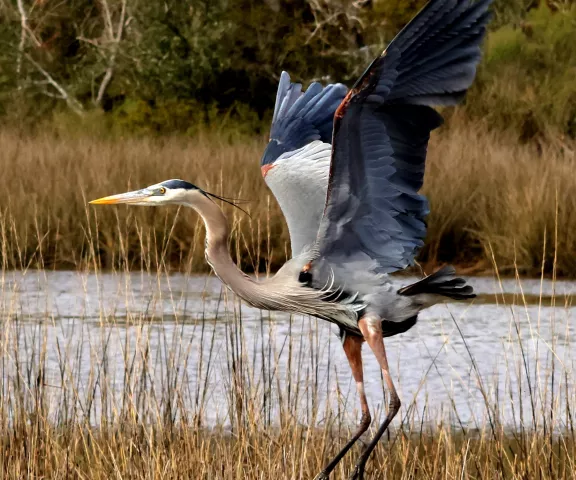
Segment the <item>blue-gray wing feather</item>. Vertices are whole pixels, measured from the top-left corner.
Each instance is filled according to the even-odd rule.
[[[270,133],[270,140],[261,160],[261,165],[271,164],[284,153],[295,151],[306,146],[312,142],[319,140],[325,143],[331,143],[334,113],[347,93],[347,87],[342,84],[331,84],[324,87],[317,82],[312,83],[303,94],[301,84],[291,82],[288,73],[282,72],[277,93],[276,102]]]
[[[431,131],[441,125],[442,117],[430,106],[457,104],[472,83],[480,56],[480,47],[489,17],[487,11],[490,1],[432,0],[369,67],[346,96],[335,115],[332,157],[326,205],[317,240],[317,260],[328,265],[337,278],[348,274],[352,263],[356,269],[366,268],[378,275],[402,269],[412,264],[426,234],[425,218],[429,212],[427,199],[418,193],[423,183],[427,146]],[[337,270],[342,266],[345,271],[341,275]]]
[[[280,79],[271,129],[269,143],[261,159],[262,170],[267,184],[276,198],[284,214],[290,233],[291,246],[293,257],[310,248],[315,243],[321,218],[324,210],[330,160],[334,112],[347,93],[347,88],[341,84],[335,84],[322,87],[318,82],[312,83],[304,93],[300,84],[292,83],[288,74],[283,72]]]

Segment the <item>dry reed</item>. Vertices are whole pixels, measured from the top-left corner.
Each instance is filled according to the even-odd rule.
[[[4,199],[0,208],[3,265],[9,269],[30,265],[61,268],[83,267],[92,249],[97,252],[97,263],[105,267],[118,266],[121,249],[127,252],[124,258],[132,268],[139,268],[152,259],[161,257],[170,267],[190,271],[207,271],[203,256],[203,232],[194,213],[182,209],[90,208],[89,221],[86,215],[86,200],[151,184],[170,178],[181,178],[226,196],[251,200],[243,206],[251,212],[249,217],[227,208],[234,226],[233,248],[244,269],[262,271],[267,265],[274,269],[283,263],[289,248],[287,229],[277,204],[260,177],[258,160],[265,144],[263,139],[220,140],[218,133],[205,133],[192,138],[155,138],[103,139],[98,137],[57,135],[49,131],[29,135],[8,131],[0,132],[0,180],[5,186]],[[427,244],[419,259],[431,266],[449,261],[477,271],[490,269],[489,247],[493,249],[498,262],[504,271],[512,272],[515,264],[522,272],[537,273],[540,269],[543,244],[551,241],[557,219],[559,251],[556,267],[559,275],[572,276],[575,269],[576,231],[576,178],[573,174],[575,159],[574,150],[565,145],[520,145],[515,138],[487,131],[480,126],[466,121],[454,114],[448,127],[433,136],[424,190],[432,203]],[[87,231],[95,229],[97,223],[99,235],[88,244]],[[158,243],[170,227],[172,232],[167,245]],[[552,258],[545,258],[545,268],[549,272]],[[125,235],[126,244],[120,245],[120,235]],[[258,264],[254,260],[257,256],[267,260]],[[142,249],[138,237],[145,238]]]

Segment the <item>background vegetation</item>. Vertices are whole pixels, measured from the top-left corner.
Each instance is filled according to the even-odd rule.
[[[231,122],[251,131],[266,131],[280,71],[288,70],[295,79],[306,84],[313,80],[352,83],[371,59],[426,2],[422,0],[362,0],[355,2],[319,0],[232,0],[143,1],[139,0],[73,0],[66,2],[47,0],[5,0],[0,3],[0,111],[6,120],[36,124],[43,118],[52,121],[54,112],[72,111],[81,116],[94,109],[106,112],[106,124],[124,132],[188,132],[201,124]],[[576,7],[571,0],[495,0],[490,34],[480,75],[464,109],[471,117],[485,121],[489,126],[515,128],[525,140],[544,134],[561,133],[573,137],[576,133],[576,84],[573,73],[576,66]]]
[[[174,177],[186,178],[230,196],[249,197],[252,219],[239,220],[238,253],[246,267],[258,269],[248,254],[260,249],[264,230],[274,238],[269,266],[279,266],[288,251],[286,228],[274,200],[258,177],[257,162],[265,142],[279,73],[286,69],[297,81],[353,82],[371,59],[424,4],[422,0],[360,0],[355,2],[319,0],[190,0],[186,1],[90,0],[1,0],[0,7],[0,124],[2,128],[1,176],[8,191],[0,205],[0,214],[6,235],[1,254],[5,265],[33,264],[40,249],[52,248],[43,266],[72,267],[81,263],[87,247],[82,240],[91,220],[83,214],[86,199]],[[454,262],[480,270],[490,265],[493,253],[502,265],[538,272],[545,244],[561,243],[564,248],[557,263],[561,274],[573,275],[575,249],[571,239],[574,195],[571,183],[576,147],[576,3],[570,0],[494,0],[491,28],[477,79],[463,107],[443,111],[448,123],[434,139],[426,188],[432,203],[428,243],[420,258],[423,263]],[[158,236],[174,219],[174,212],[128,212],[98,210],[102,231],[96,248],[104,265],[111,266],[118,254],[114,231],[127,227],[132,239],[138,238],[137,224]],[[167,247],[174,266],[187,259],[184,268],[202,269],[201,236],[195,217],[180,213],[173,226],[178,234]],[[132,245],[134,266],[146,255]],[[549,267],[554,249],[543,259]],[[138,219],[124,227],[125,218]]]

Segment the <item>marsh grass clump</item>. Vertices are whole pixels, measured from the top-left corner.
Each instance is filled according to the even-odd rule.
[[[468,122],[457,113],[450,121],[449,128],[434,137],[429,149],[424,189],[431,202],[431,213],[428,219],[427,245],[421,255],[421,260],[435,263],[449,262],[489,270],[494,255],[501,271],[510,274],[517,269],[526,274],[538,274],[543,262],[546,273],[551,274],[556,255],[556,274],[573,277],[576,266],[573,253],[576,249],[572,229],[576,224],[575,208],[576,200],[573,170],[576,158],[573,149],[551,143],[522,145],[509,135],[486,130],[474,122]],[[553,244],[559,245],[557,250],[546,247]]]
[[[204,233],[198,218],[186,209],[88,209],[87,201],[100,194],[145,186],[169,178],[186,178],[210,191],[229,197],[250,199],[246,206],[252,216],[247,216],[228,208],[236,243],[232,247],[239,255],[238,259],[246,270],[261,270],[264,266],[254,264],[251,259],[262,249],[266,240],[268,256],[276,267],[286,255],[287,232],[278,208],[258,176],[258,157],[263,143],[257,138],[230,142],[217,140],[218,135],[199,135],[193,139],[177,138],[152,138],[108,139],[81,135],[62,138],[50,132],[29,137],[12,132],[3,132],[1,141],[4,147],[0,163],[4,166],[0,176],[10,187],[0,211],[3,264],[9,268],[21,268],[30,265],[43,267],[74,268],[94,261],[107,268],[126,261],[131,268],[140,268],[161,257],[163,262],[173,267],[197,271],[207,271],[203,256]],[[97,229],[99,235],[89,238],[89,232]]]
[[[219,195],[247,200],[241,204],[250,216],[223,204],[232,226],[231,248],[237,262],[248,272],[274,271],[283,264],[289,252],[289,236],[281,211],[259,174],[259,159],[265,145],[265,138],[227,135],[207,130],[192,137],[117,137],[98,134],[90,135],[49,130],[29,135],[5,129],[0,134],[0,179],[7,188],[0,209],[1,260],[5,268],[83,268],[87,266],[145,268],[161,263],[173,270],[204,272],[209,270],[204,260],[204,231],[198,216],[187,209],[165,208],[150,209],[124,208],[105,209],[86,206],[88,200],[149,185],[170,178],[183,178]],[[575,270],[576,190],[574,145],[563,143],[520,144],[512,134],[485,129],[481,123],[469,121],[460,109],[451,113],[447,126],[434,134],[430,144],[424,190],[431,204],[426,245],[419,258],[429,271],[437,264],[454,263],[473,271],[489,271],[493,255],[504,272],[539,273],[544,252],[545,273],[551,273],[552,257],[545,244],[558,243],[556,266],[558,275],[573,276]]]

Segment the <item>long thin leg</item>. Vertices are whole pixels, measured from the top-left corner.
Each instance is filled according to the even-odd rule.
[[[371,418],[364,389],[363,376],[363,370],[361,352],[362,345],[364,341],[362,338],[349,335],[347,334],[343,343],[344,350],[351,368],[353,377],[356,383],[357,390],[360,400],[362,415],[360,423],[354,435],[322,471],[321,473],[317,475],[315,480],[328,479],[329,475],[348,451],[369,427],[371,422]]]
[[[388,363],[382,335],[381,320],[379,317],[366,316],[359,320],[359,327],[366,341],[372,350],[382,370],[383,376],[390,393],[390,403],[388,413],[384,421],[379,428],[374,437],[358,460],[351,476],[349,480],[362,480],[366,463],[371,453],[380,439],[399,410],[401,403],[390,375]]]

